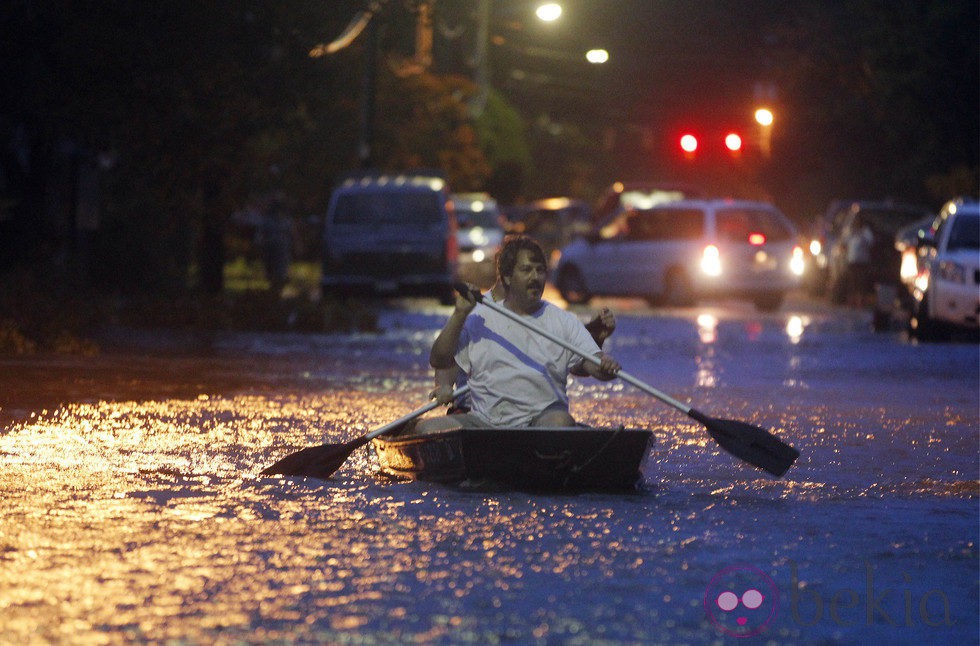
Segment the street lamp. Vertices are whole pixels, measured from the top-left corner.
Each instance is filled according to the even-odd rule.
[[[772,111],[765,107],[760,107],[755,112],[755,119],[759,126],[759,145],[764,155],[767,159],[771,157],[772,126],[774,122],[774,115]]]
[[[586,52],[586,59],[589,63],[596,64],[602,64],[608,62],[609,58],[609,54],[606,49],[592,49]]]
[[[535,12],[537,17],[544,22],[553,22],[562,16],[562,8],[560,4],[556,3],[547,3],[539,6]]]

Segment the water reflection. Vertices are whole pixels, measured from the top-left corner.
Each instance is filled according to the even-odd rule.
[[[701,343],[706,344],[711,344],[717,341],[717,336],[718,318],[712,314],[708,313],[702,313],[697,316],[698,333]]]
[[[358,361],[338,348],[336,365],[348,374],[288,389],[275,379],[244,394],[76,404],[39,413],[0,430],[0,634],[2,643],[676,643],[702,643],[709,634],[703,607],[705,586],[713,574],[739,560],[750,560],[789,581],[788,560],[803,564],[833,592],[841,558],[874,559],[882,589],[905,589],[904,573],[915,573],[924,589],[948,590],[956,631],[946,630],[951,644],[975,640],[977,543],[976,350],[941,347],[930,357],[933,383],[943,383],[943,398],[908,396],[921,382],[922,347],[888,346],[901,356],[886,369],[853,376],[855,368],[879,355],[842,353],[839,343],[798,343],[806,333],[824,340],[805,317],[745,321],[711,313],[671,323],[667,332],[637,333],[626,353],[647,380],[717,415],[764,425],[805,451],[788,477],[776,480],[742,465],[722,450],[703,427],[622,382],[575,382],[575,414],[589,422],[653,428],[658,436],[647,477],[652,490],[636,496],[532,496],[518,492],[462,493],[434,485],[393,483],[374,477],[374,455],[360,449],[331,481],[257,477],[258,470],[299,446],[342,441],[403,415],[423,401],[430,382],[414,360],[388,361],[388,354]],[[802,630],[786,619],[770,641],[835,641],[837,625],[828,620]],[[822,369],[811,388],[777,400],[782,368],[795,378]],[[919,625],[883,633],[881,641],[928,642],[932,627]],[[888,616],[903,617],[902,595],[878,595]],[[697,356],[698,382],[711,392],[692,392],[689,364]],[[948,379],[950,362],[969,379]],[[628,341],[628,319],[617,342]]]
[[[805,330],[810,324],[810,318],[798,315],[790,315],[786,324],[785,331],[791,343],[794,345],[798,344],[802,338]]]
[[[698,338],[697,352],[694,358],[696,366],[695,382],[698,387],[707,388],[717,388],[720,384],[720,374],[722,370],[718,358],[720,336],[719,331],[720,319],[714,312],[704,311],[697,314],[695,321]],[[782,330],[791,348],[799,345],[812,321],[807,315],[789,314]],[[766,326],[762,320],[754,318],[743,321],[744,340],[751,344],[761,343],[772,336],[766,334]],[[801,357],[792,351],[787,364],[790,375],[783,384],[793,386],[803,385],[801,381],[793,375],[801,370]],[[733,352],[745,358],[751,347],[738,345]],[[729,341],[738,343],[741,339],[737,337],[729,337]]]
[[[715,359],[715,344],[718,338],[717,331],[719,319],[711,313],[702,313],[697,316],[698,335],[701,343],[699,351],[695,359],[697,368],[696,375],[696,386],[704,388],[715,388],[718,384],[718,377]]]

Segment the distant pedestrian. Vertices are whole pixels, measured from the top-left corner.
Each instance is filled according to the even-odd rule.
[[[288,273],[292,257],[292,242],[293,236],[292,223],[280,201],[276,200],[270,206],[264,217],[262,233],[265,268],[271,291],[280,293],[288,281]]]

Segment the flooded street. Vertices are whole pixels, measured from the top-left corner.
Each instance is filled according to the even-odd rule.
[[[606,347],[632,375],[707,413],[766,426],[802,451],[797,464],[779,481],[721,451],[701,426],[627,384],[576,380],[570,388],[573,415],[588,423],[652,428],[657,436],[642,492],[635,495],[543,495],[466,492],[431,484],[392,482],[378,475],[374,455],[362,448],[330,481],[258,476],[263,468],[299,447],[351,439],[421,406],[431,386],[426,353],[450,309],[433,305],[383,311],[378,335],[228,335],[161,343],[133,334],[121,350],[92,358],[0,359],[0,498],[0,642],[74,644],[179,643],[518,643],[565,644],[734,643],[737,636],[759,635],[750,643],[978,643],[978,485],[980,421],[980,349],[973,343],[912,345],[899,333],[873,334],[864,314],[794,300],[772,315],[736,304],[656,311],[629,300],[613,300],[619,324]],[[719,607],[718,591],[731,589],[744,605],[731,612]],[[749,589],[762,591],[761,605],[750,603]]]

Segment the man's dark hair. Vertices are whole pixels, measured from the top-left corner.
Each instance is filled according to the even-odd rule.
[[[509,235],[504,240],[503,245],[497,257],[497,274],[499,280],[513,273],[516,264],[519,251],[524,250],[530,251],[532,260],[547,265],[545,255],[540,245],[527,235]]]

